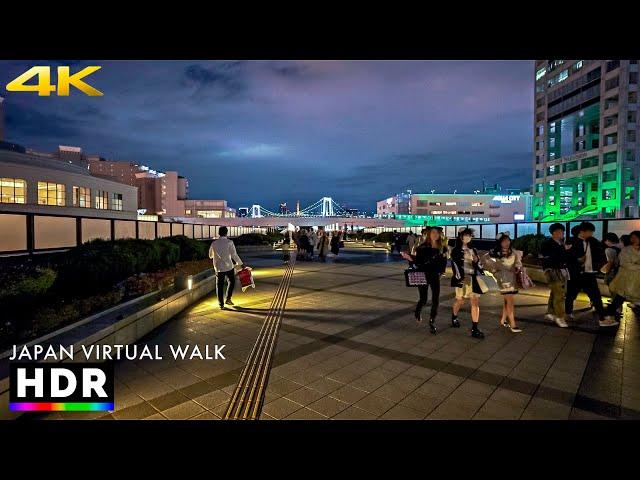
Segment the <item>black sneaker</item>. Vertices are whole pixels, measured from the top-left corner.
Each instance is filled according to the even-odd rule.
[[[478,329],[472,329],[471,334],[472,337],[475,338],[480,339],[484,339],[485,337],[484,333]]]
[[[225,304],[220,304],[220,308],[221,310],[225,310],[227,308],[223,305]]]
[[[459,320],[456,318],[452,318],[452,327],[455,328],[460,328],[461,325],[460,324]]]
[[[231,306],[235,305],[231,300],[227,300],[226,303],[226,305],[231,305]]]

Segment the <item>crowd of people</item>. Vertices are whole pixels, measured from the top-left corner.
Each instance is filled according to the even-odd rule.
[[[329,251],[337,257],[343,244],[343,232],[335,230],[330,234],[324,227],[318,227],[316,232],[312,227],[308,228],[301,228],[293,232],[286,232],[283,243],[283,262],[289,261],[292,241],[297,249],[297,259],[304,261],[313,261],[316,250],[318,258],[321,262],[325,262]]]
[[[410,268],[425,273],[425,284],[417,286],[419,297],[415,310],[416,323],[423,324],[422,311],[428,300],[429,289],[431,293],[431,305],[428,326],[431,333],[436,334],[438,330],[436,323],[439,308],[440,280],[449,262],[452,270],[451,285],[456,293],[451,314],[451,327],[460,328],[459,312],[468,299],[471,311],[471,337],[482,339],[485,334],[479,329],[480,311],[480,297],[491,290],[499,293],[504,301],[499,324],[514,333],[522,332],[515,319],[515,299],[520,289],[529,288],[532,284],[523,265],[523,252],[512,247],[512,239],[508,233],[499,234],[492,249],[481,254],[472,245],[474,230],[467,227],[459,231],[453,246],[450,247],[441,227],[422,228],[420,237],[410,232],[403,245],[396,231],[393,235],[391,251],[402,252],[403,257],[408,260]],[[549,227],[550,236],[542,243],[539,258],[550,291],[546,319],[555,322],[558,327],[568,328],[568,321],[574,320],[573,309],[575,300],[581,291],[588,295],[601,327],[616,327],[625,301],[640,305],[640,231],[634,231],[619,238],[615,233],[608,233],[601,243],[594,236],[595,226],[586,220],[572,229],[570,238],[565,239],[565,226],[558,222]],[[612,297],[611,303],[605,308],[598,283],[598,272],[603,273]]]

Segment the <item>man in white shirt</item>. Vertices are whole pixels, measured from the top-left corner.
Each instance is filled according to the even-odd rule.
[[[235,269],[234,264],[242,266],[243,262],[237,254],[234,243],[227,238],[228,228],[222,225],[219,230],[220,238],[212,242],[209,251],[209,256],[213,261],[213,265],[217,278],[217,293],[219,304],[221,309],[225,309],[224,293],[225,279],[229,280],[226,296],[226,305],[235,305],[231,300],[235,284]]]

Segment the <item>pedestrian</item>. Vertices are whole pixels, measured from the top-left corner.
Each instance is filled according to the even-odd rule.
[[[484,333],[478,329],[480,311],[479,308],[479,298],[482,293],[477,277],[479,275],[485,275],[476,249],[470,245],[475,230],[469,228],[465,228],[460,230],[456,239],[456,243],[451,253],[452,267],[453,273],[451,282],[451,286],[455,288],[455,294],[456,298],[453,306],[452,319],[452,327],[456,328],[460,328],[460,323],[458,319],[458,314],[466,299],[470,299],[471,307],[472,327],[471,336],[475,338],[484,339]]]
[[[630,235],[626,234],[620,236],[620,242],[622,247],[630,246],[631,244],[630,239]]]
[[[437,332],[436,319],[438,312],[440,292],[440,277],[444,272],[446,268],[446,257],[443,253],[442,248],[442,239],[438,230],[432,229],[429,235],[429,242],[420,244],[415,250],[415,255],[411,255],[416,269],[425,273],[427,285],[418,285],[419,299],[415,309],[415,319],[418,324],[422,323],[421,313],[428,300],[428,289],[431,288],[431,305],[429,321],[429,328],[431,333],[435,335]]]
[[[611,303],[606,310],[609,315],[614,315],[617,310],[622,307],[623,303],[627,301],[637,304],[640,303],[640,231],[634,231],[629,235],[630,245],[622,249],[619,256],[619,270],[609,286],[611,293],[614,295]]]
[[[317,245],[318,253],[319,257],[322,262],[326,262],[326,256],[329,250],[329,239],[327,233],[324,229],[320,230],[319,228],[318,235],[318,241]]]
[[[306,229],[301,229],[299,240],[299,255],[303,261],[308,259],[308,253],[310,245],[309,237]]]
[[[332,253],[337,256],[339,253],[341,237],[339,232],[337,231],[333,231],[333,232],[330,243],[331,249],[331,253]]]
[[[495,247],[485,255],[486,260],[483,263],[485,270],[491,271],[494,275],[498,283],[503,299],[503,307],[500,325],[509,328],[512,333],[519,333],[523,331],[516,325],[515,316],[515,296],[518,292],[517,285],[517,275],[522,271],[522,251],[518,250],[512,248],[512,242],[508,233],[502,233],[498,235]]]
[[[620,241],[617,235],[610,231],[605,237],[603,242],[605,246],[605,251],[606,263],[600,270],[604,275],[604,283],[608,286],[617,274],[619,267],[619,253],[621,252]]]
[[[282,244],[283,258],[283,262],[285,263],[289,262],[290,258],[290,240],[291,236],[289,231],[286,231],[284,235],[283,243]]]
[[[561,328],[567,328],[568,326],[565,320],[565,306],[567,283],[569,277],[567,248],[565,247],[564,238],[565,228],[563,224],[559,223],[554,223],[548,228],[552,238],[546,239],[541,246],[542,266],[545,278],[550,289],[547,311],[545,318],[554,322]]]
[[[567,285],[567,289],[565,305],[567,319],[573,319],[573,304],[580,291],[584,291],[591,301],[598,317],[600,327],[607,327],[615,326],[619,323],[612,317],[606,315],[597,281],[596,273],[606,262],[603,245],[593,237],[595,226],[590,222],[585,221],[579,225],[577,237],[572,238],[568,248],[569,268],[569,279]]]
[[[408,254],[413,255],[415,250],[416,238],[415,234],[411,231],[408,234],[407,239]]]
[[[219,229],[219,239],[212,241],[209,251],[209,256],[213,261],[213,265],[217,280],[216,288],[219,305],[221,309],[225,309],[225,305],[235,305],[232,301],[232,296],[235,284],[235,270],[234,263],[238,266],[242,266],[243,262],[237,254],[234,242],[227,238],[228,228],[222,225]],[[224,301],[225,297],[224,293],[225,285],[225,280],[228,284],[226,295],[226,301]]]
[[[392,253],[395,251],[400,252],[400,236],[397,230],[393,230],[392,237],[391,247],[391,251]]]
[[[309,233],[309,245],[307,251],[310,260],[313,260],[314,252],[314,248],[317,242],[317,235],[313,228],[314,227],[311,227]]]

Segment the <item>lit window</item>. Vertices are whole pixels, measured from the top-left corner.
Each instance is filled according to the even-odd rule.
[[[95,200],[95,208],[98,209],[108,209],[108,192],[100,190],[99,189],[96,193]]]
[[[111,207],[113,210],[117,210],[122,211],[123,209],[123,194],[119,193],[112,193],[112,198]]]
[[[0,203],[11,203],[22,204],[26,203],[26,183],[24,179],[4,178],[0,178]]]
[[[541,67],[536,73],[536,81],[537,81],[543,77],[546,73],[546,67]]]
[[[574,65],[574,69],[577,70],[581,69],[583,66],[583,60],[581,60],[575,63],[577,64]]]
[[[446,202],[445,205],[448,206],[453,206],[457,205],[457,202]]]
[[[65,185],[47,182],[38,182],[38,205],[65,206]]]
[[[78,207],[85,208],[91,208],[91,189],[83,187],[79,187],[73,186],[73,205]]]
[[[550,133],[554,134],[556,130],[556,124],[555,122],[551,122],[549,126],[549,133]]]

